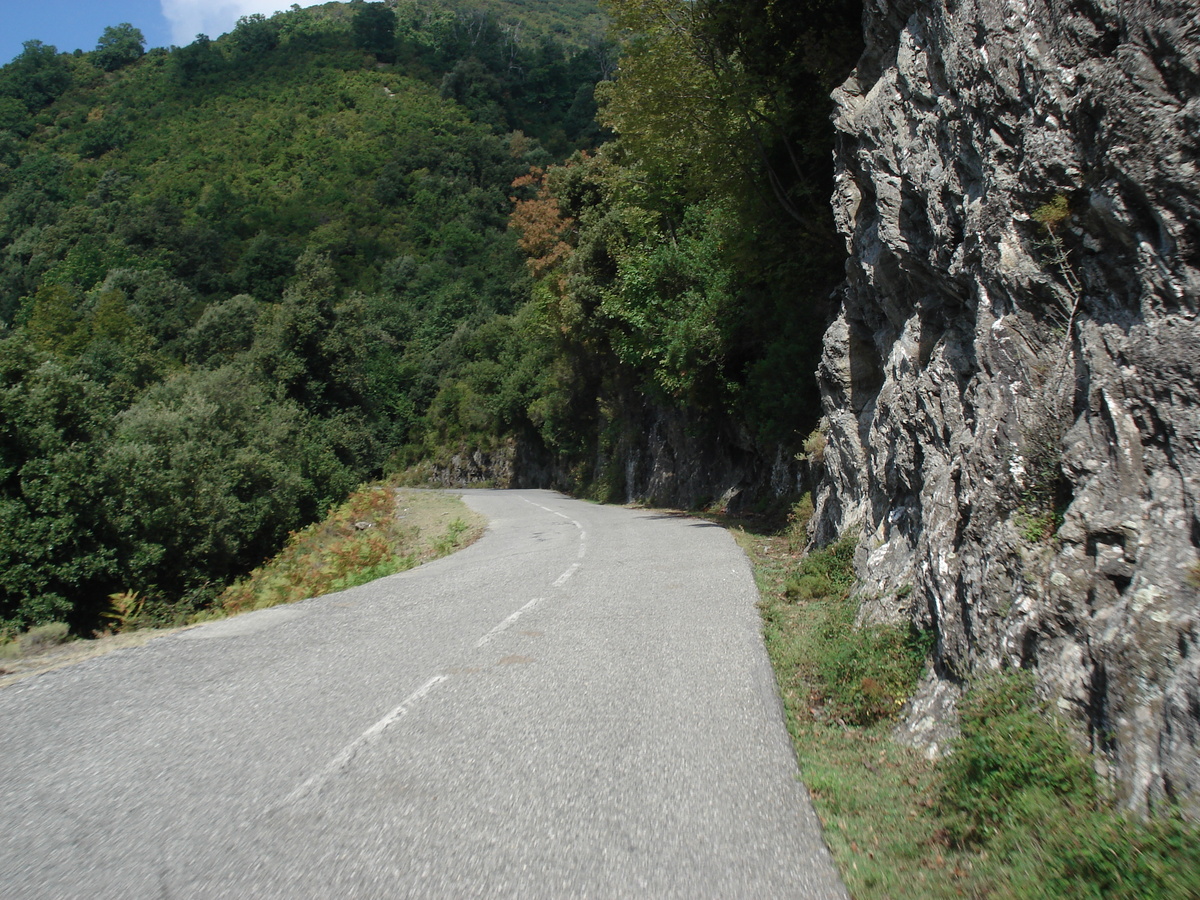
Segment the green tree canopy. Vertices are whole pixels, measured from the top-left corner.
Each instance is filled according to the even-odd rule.
[[[55,47],[36,40],[23,42],[23,51],[12,62],[0,69],[0,96],[7,96],[21,101],[29,112],[35,112],[45,107],[60,96],[70,87],[72,80],[71,69],[66,57],[58,53]]]
[[[144,54],[145,39],[142,32],[129,23],[122,23],[118,25],[106,27],[99,40],[92,57],[95,64],[106,71],[115,71],[140,59]]]
[[[395,48],[397,19],[395,12],[382,3],[368,3],[361,7],[353,19],[352,30],[356,46],[374,54],[381,59],[389,59]]]

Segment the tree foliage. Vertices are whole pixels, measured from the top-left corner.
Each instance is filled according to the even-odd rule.
[[[124,25],[106,30],[96,51],[76,59],[31,41],[0,79],[0,274],[0,631],[67,616],[80,633],[104,623],[109,594],[137,591],[149,620],[175,619],[205,604],[366,476],[458,451],[517,441],[585,481],[601,477],[594,466],[653,409],[678,411],[700,437],[764,458],[794,452],[816,416],[812,362],[841,262],[825,200],[829,185],[828,87],[854,54],[852,3],[756,0],[611,2],[622,53],[615,83],[616,50],[594,34],[596,6],[402,0],[395,4],[334,4],[242,19],[228,36],[142,54],[140,36]],[[596,122],[597,94],[615,141]]]
[[[65,56],[59,54],[55,47],[36,40],[30,40],[23,43],[23,51],[11,62],[0,69],[0,96],[20,103],[29,114],[39,111],[61,96],[70,86],[73,80],[71,67]],[[15,107],[9,107],[5,114],[8,119],[9,127],[25,133],[30,125],[14,115]]]
[[[859,8],[855,3],[689,2],[674,0],[612,0],[607,4],[623,42],[618,79],[600,85],[601,118],[618,136],[596,155],[574,157],[567,165],[532,171],[514,185],[520,190],[512,219],[536,280],[535,304],[551,338],[544,344],[553,376],[536,383],[529,413],[543,440],[583,465],[618,434],[634,431],[647,403],[686,415],[711,443],[734,443],[760,458],[794,454],[817,418],[818,400],[812,370],[834,289],[842,276],[842,257],[828,204],[832,181],[828,91],[857,57]]]
[[[395,45],[397,18],[395,12],[381,3],[368,3],[363,5],[355,15],[352,24],[355,46],[372,53],[381,60],[393,58]]]
[[[93,63],[108,72],[115,71],[140,59],[144,54],[145,38],[141,31],[128,22],[105,28],[92,55]]]

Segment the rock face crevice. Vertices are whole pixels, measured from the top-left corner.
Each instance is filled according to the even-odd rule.
[[[1200,322],[1200,8],[1191,0],[869,0],[865,15],[866,52],[854,74],[838,91],[835,213],[850,253],[841,313],[827,332],[819,374],[824,399],[825,475],[817,499],[816,540],[861,528],[858,558],[865,617],[910,619],[937,633],[936,665],[915,704],[909,734],[927,745],[938,739],[958,687],[983,670],[1028,666],[1087,742],[1128,808],[1145,812],[1173,804],[1200,819]]]

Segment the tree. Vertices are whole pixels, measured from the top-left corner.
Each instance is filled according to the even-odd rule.
[[[514,180],[512,187],[519,189],[531,186],[538,190],[535,197],[528,199],[511,198],[514,208],[508,226],[520,233],[518,244],[528,257],[527,264],[534,278],[540,278],[565,260],[571,253],[571,246],[564,238],[568,237],[575,220],[562,214],[558,200],[545,182],[545,171],[538,167],[532,167],[530,173]]]
[[[70,87],[72,80],[70,65],[67,58],[59,53],[55,47],[36,40],[23,42],[23,51],[12,62],[0,69],[0,96],[7,96],[22,101],[30,113],[39,111],[62,95]]]
[[[852,67],[861,47],[861,0],[698,0],[607,0],[607,6],[627,38],[620,79],[602,87],[602,116],[651,170],[677,171],[683,159],[689,196],[734,196],[759,183],[766,184],[780,207],[811,236],[830,235],[828,201],[833,181],[828,149],[832,144],[828,93]]]
[[[144,54],[145,39],[142,32],[129,23],[122,23],[118,25],[106,27],[93,53],[93,62],[100,68],[109,72],[115,71],[140,59]]]
[[[74,373],[18,337],[0,339],[0,469],[0,631],[70,618],[80,597],[105,597],[105,590],[115,590],[116,557],[103,541],[104,528],[97,507],[97,450],[107,433],[113,410],[99,385]]]
[[[397,19],[395,12],[381,3],[370,3],[363,5],[355,15],[351,25],[355,46],[372,53],[382,61],[390,61],[394,56]]]
[[[192,44],[174,50],[171,57],[174,75],[180,85],[185,86],[212,78],[219,73],[224,63],[224,59],[212,40],[206,34],[198,34]]]
[[[280,37],[280,27],[278,22],[257,13],[241,17],[232,34],[233,40],[239,51],[246,55],[251,56],[269,52],[278,46]]]

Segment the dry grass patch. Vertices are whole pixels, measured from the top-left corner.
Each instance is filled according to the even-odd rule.
[[[0,659],[0,689],[28,677],[72,665],[119,650],[142,646],[157,637],[174,632],[180,629],[146,629],[118,634],[112,634],[89,640],[70,640],[55,646],[33,649],[25,653],[11,652]]]
[[[230,614],[264,608],[339,591],[396,573],[450,553],[473,542],[482,534],[487,522],[450,493],[398,488],[386,483],[363,486],[321,522],[292,534],[281,553],[223,592],[219,606]]]

